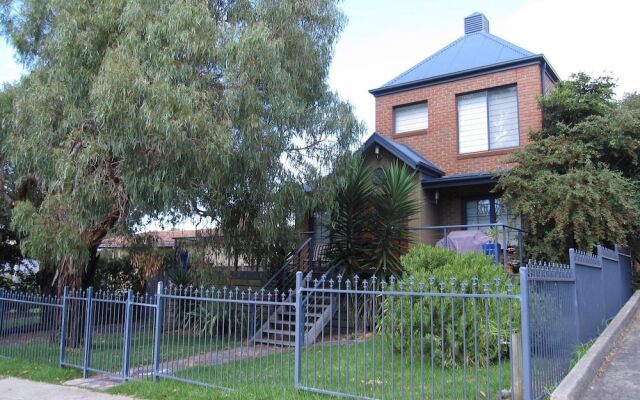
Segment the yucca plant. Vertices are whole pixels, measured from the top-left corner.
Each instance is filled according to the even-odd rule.
[[[411,241],[410,233],[407,228],[408,222],[418,212],[418,204],[411,196],[416,187],[415,175],[404,165],[394,162],[390,167],[384,170],[384,177],[372,196],[374,227],[373,232],[373,242],[374,246],[372,256],[374,257],[376,273],[399,275],[402,271],[400,257],[407,249]]]
[[[371,247],[366,235],[371,229],[370,201],[372,193],[371,174],[361,158],[357,157],[349,164],[341,177],[336,195],[336,201],[337,207],[333,210],[330,228],[330,256],[333,263],[343,260],[347,268],[347,275],[370,266],[370,253]]]
[[[331,256],[334,261],[343,260],[347,266],[347,275],[361,272],[374,273],[380,275],[400,274],[402,270],[399,258],[407,248],[410,241],[410,234],[407,228],[407,223],[418,210],[417,202],[410,197],[416,186],[414,175],[407,167],[396,162],[382,171],[375,186],[372,182],[372,175],[362,159],[357,158],[347,168],[342,177],[342,182],[336,196],[337,207],[333,212],[330,230],[331,246]]]

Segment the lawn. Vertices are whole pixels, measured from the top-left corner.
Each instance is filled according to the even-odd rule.
[[[27,361],[44,363],[54,365],[59,362],[59,337],[45,333],[34,336],[18,339],[19,335],[15,335],[19,343],[6,341],[0,342],[0,356],[19,358]],[[216,341],[209,337],[183,334],[177,335],[164,334],[161,343],[161,350],[163,365],[170,364],[172,360],[176,360],[194,356],[206,348],[216,349],[220,351],[236,345],[233,339],[228,339]],[[123,334],[110,334],[108,335],[94,335],[91,356],[91,367],[98,370],[115,373],[120,373],[122,368]],[[138,368],[145,370],[144,372],[149,373],[153,362],[153,334],[146,332],[132,334],[131,339],[130,367],[132,370]],[[65,362],[72,365],[81,366],[83,358],[83,347],[74,348],[66,347],[65,352]]]
[[[439,398],[474,397],[477,392],[481,398],[498,398],[501,390],[510,389],[510,367],[508,359],[502,361],[501,365],[480,366],[476,370],[473,365],[441,368],[436,364],[432,367],[427,350],[423,355],[417,347],[411,357],[393,352],[384,340],[384,335],[365,340],[321,345],[310,345],[303,348],[301,370],[303,387],[339,392],[360,397],[387,398]],[[245,341],[241,347],[231,348],[235,342],[229,341],[217,348],[229,358],[238,360],[210,366],[211,354],[215,344],[194,336],[166,337],[162,347],[163,373],[179,380],[186,379],[219,389],[178,382],[165,376],[156,383],[148,379],[134,380],[112,389],[110,392],[150,399],[219,399],[326,398],[307,392],[296,392],[294,388],[294,348],[279,349],[277,353],[258,352],[256,357],[240,359],[254,346]],[[77,369],[53,367],[57,360],[57,344],[44,342],[39,344],[41,352],[56,360],[47,366],[12,360],[4,362],[0,374],[9,375],[50,382],[59,382],[79,376],[81,371]],[[121,344],[116,337],[106,337],[99,340],[93,351],[94,366],[119,370]],[[144,363],[151,363],[151,341],[146,333],[132,336],[133,346],[143,350],[149,356],[141,357]],[[31,343],[12,347],[13,357],[19,357],[37,353],[37,348]],[[186,364],[175,361],[191,357],[191,363]],[[76,355],[80,350],[68,350],[67,355]]]
[[[59,368],[57,366],[30,362],[13,358],[0,357],[0,376],[10,376],[37,381],[59,384],[69,380],[81,377],[81,371],[77,369],[65,368]]]
[[[384,349],[381,337],[356,343],[308,346],[302,351],[302,386],[340,392],[353,395],[380,398],[450,398],[470,396],[478,392],[482,398],[498,398],[501,389],[510,389],[510,368],[508,360],[503,360],[500,366],[492,365],[487,368],[479,367],[477,373],[473,366],[442,369],[435,364],[432,371],[429,359],[423,363],[419,353],[415,358],[402,357],[388,349]],[[171,392],[175,391],[198,397],[197,393],[221,393],[222,398],[286,398],[299,398],[293,387],[294,353],[292,349],[283,352],[216,365],[202,365],[177,371],[171,375],[179,379],[186,379],[212,386],[239,389],[234,392],[201,388],[161,379],[160,386],[148,381],[135,381],[113,389],[118,393],[156,399],[173,399]],[[271,397],[269,393],[277,393]]]

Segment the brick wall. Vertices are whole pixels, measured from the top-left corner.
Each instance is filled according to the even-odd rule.
[[[511,150],[507,149],[468,154],[458,155],[457,113],[456,95],[484,89],[512,84],[517,84],[519,119],[520,147],[528,143],[530,131],[541,129],[542,116],[535,97],[541,92],[540,65],[533,65],[513,69],[397,93],[385,95],[376,98],[376,131],[392,139],[410,146],[445,171],[446,175],[493,171],[499,168],[508,168],[504,161],[505,157]],[[421,101],[428,101],[429,127],[424,132],[395,135],[393,131],[393,107]]]

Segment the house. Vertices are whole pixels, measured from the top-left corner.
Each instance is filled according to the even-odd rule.
[[[158,255],[172,256],[175,260],[175,264],[183,266],[195,264],[232,270],[236,272],[241,271],[254,271],[258,269],[266,269],[262,266],[258,267],[249,261],[241,254],[231,254],[229,249],[222,240],[222,236],[220,232],[210,229],[189,230],[151,231],[128,236],[113,236],[104,239],[98,249],[100,253],[110,257],[128,257],[133,249],[146,250],[152,249]]]
[[[415,172],[419,187],[414,194],[420,205],[419,215],[409,224],[413,227],[502,223],[518,226],[521,222],[518,217],[511,215],[507,207],[501,205],[499,194],[491,193],[500,172],[510,168],[507,158],[511,152],[526,145],[530,139],[530,133],[542,127],[542,113],[537,102],[537,96],[546,94],[559,78],[543,54],[533,53],[490,33],[488,19],[482,13],[474,13],[464,19],[464,35],[383,85],[369,91],[375,98],[375,130],[362,147],[363,156],[373,171],[395,160],[399,160]],[[423,230],[420,234],[424,242],[433,242],[435,238]]]

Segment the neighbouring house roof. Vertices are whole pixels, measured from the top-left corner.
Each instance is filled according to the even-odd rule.
[[[423,177],[422,182],[422,187],[426,189],[437,189],[457,187],[486,184],[493,184],[497,183],[498,179],[497,175],[489,172],[481,172],[477,173],[454,175],[434,178],[432,177]]]
[[[130,236],[118,236],[105,238],[99,248],[104,249],[125,248],[144,243],[159,248],[170,248],[174,247],[176,239],[201,237],[208,236],[212,233],[207,230],[174,230],[172,231],[154,231],[141,233]]]
[[[557,81],[557,75],[542,54],[535,54],[490,33],[488,23],[485,16],[479,13],[474,13],[465,19],[465,35],[459,38],[385,84],[378,88],[370,90],[373,95],[380,95],[410,89],[450,80],[531,64],[541,64],[552,80]]]
[[[367,140],[361,148],[359,152],[363,153],[370,149],[372,146],[377,145],[383,148],[410,167],[414,170],[430,176],[442,177],[445,173],[436,165],[422,156],[414,150],[408,146],[390,139],[376,132],[374,132]]]

